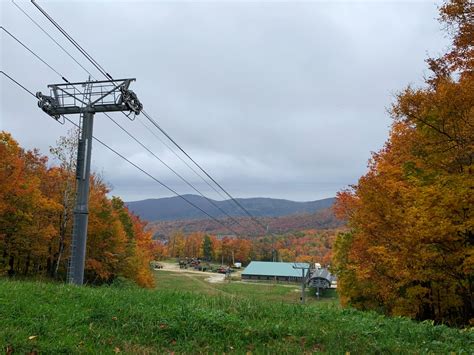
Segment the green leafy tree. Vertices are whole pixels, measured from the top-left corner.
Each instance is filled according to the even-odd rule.
[[[204,259],[208,261],[211,261],[213,257],[213,248],[211,238],[206,234],[203,239],[203,247],[202,245],[203,251]]]

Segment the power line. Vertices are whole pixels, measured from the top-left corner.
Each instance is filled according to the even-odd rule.
[[[165,130],[160,127],[152,117],[143,110],[141,111],[153,125],[163,134],[188,158],[215,184],[241,209],[258,225],[265,230],[267,228],[259,221],[229,193],[205,170],[179,145]],[[106,72],[104,68],[77,43],[55,20],[33,0],[30,0],[33,4],[55,27],[78,49],[100,72],[106,77],[112,79],[112,76]]]
[[[233,233],[237,235],[238,233],[231,228],[227,226],[217,219],[186,198],[164,183],[133,162],[117,151],[101,140],[94,136],[92,138],[112,152],[149,177],[174,194],[178,197],[182,199],[189,204],[200,211],[214,221],[223,227],[229,230]],[[3,71],[0,71],[3,74],[18,86],[34,97],[37,98],[33,93],[24,86]],[[76,123],[69,119],[70,118],[65,117],[65,120],[77,127],[79,127]]]

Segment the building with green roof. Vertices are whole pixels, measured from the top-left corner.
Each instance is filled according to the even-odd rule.
[[[245,269],[242,273],[242,280],[269,280],[291,282],[301,282],[303,276],[301,267],[305,267],[305,273],[308,273],[309,264],[305,263],[283,262],[252,261]]]

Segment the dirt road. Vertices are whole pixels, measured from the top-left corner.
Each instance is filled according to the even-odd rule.
[[[224,282],[225,278],[225,274],[214,273],[208,272],[199,271],[191,269],[184,269],[180,268],[178,264],[174,263],[164,262],[160,262],[160,263],[163,267],[162,271],[163,270],[174,272],[185,273],[192,273],[209,276],[204,280],[210,283],[219,283]]]

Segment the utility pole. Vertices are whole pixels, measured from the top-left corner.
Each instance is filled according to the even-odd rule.
[[[300,297],[302,305],[303,304],[305,304],[305,297],[306,277],[306,270],[309,270],[310,266],[308,264],[302,263],[296,263],[293,265],[293,269],[301,269],[302,273],[301,284],[301,297]]]
[[[46,96],[39,92],[35,95],[39,100],[38,105],[43,111],[57,120],[63,115],[72,114],[80,114],[82,118],[79,125],[80,135],[78,144],[76,174],[76,197],[74,213],[73,231],[70,262],[68,270],[68,282],[77,285],[83,285],[87,238],[89,191],[94,115],[98,112],[129,112],[128,116],[133,114],[138,115],[143,107],[134,92],[128,89],[130,84],[134,79],[121,79],[117,80],[93,81],[48,85],[50,96]]]

